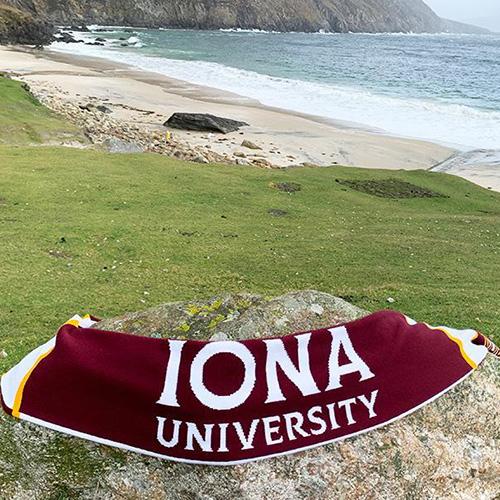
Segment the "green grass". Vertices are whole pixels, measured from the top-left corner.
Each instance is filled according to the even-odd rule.
[[[313,288],[335,294],[371,311],[391,306],[419,320],[459,327],[475,327],[494,337],[499,324],[500,296],[497,289],[500,270],[500,196],[458,178],[439,173],[372,170],[339,167],[277,171],[245,167],[190,164],[155,155],[112,155],[101,152],[50,147],[0,146],[0,346],[9,356],[0,360],[0,373],[53,334],[59,325],[75,313],[90,312],[103,318],[169,301],[201,298],[222,292],[247,291],[272,296],[293,290]],[[0,78],[0,141],[33,142],[34,136],[43,141],[48,129],[64,134],[73,134],[75,129],[40,106],[18,83]],[[394,193],[429,193],[444,195],[439,197],[393,198]],[[299,183],[301,189],[291,194],[276,188],[283,183]]]
[[[68,142],[86,142],[83,134],[74,126],[68,123],[43,106],[29,93],[23,87],[19,82],[5,78],[0,78],[0,144],[35,144],[51,142],[57,143]]]
[[[491,335],[498,326],[500,303],[498,288],[500,225],[500,196],[450,175],[422,172],[394,172],[335,167],[318,169],[306,168],[280,172],[252,168],[189,164],[153,155],[118,155],[59,148],[24,148],[0,147],[0,287],[0,347],[10,354],[0,365],[3,370],[52,334],[72,313],[90,312],[102,318],[168,301],[208,296],[223,291],[246,291],[274,295],[292,290],[312,288],[342,296],[360,306],[372,310],[388,307],[387,297],[397,299],[391,306],[420,320],[460,327],[476,327]],[[387,199],[356,191],[335,181],[384,180],[390,176],[446,195],[436,198]],[[303,189],[290,195],[269,186],[273,182],[298,182]],[[289,215],[277,218],[267,213],[269,207],[285,210]]]

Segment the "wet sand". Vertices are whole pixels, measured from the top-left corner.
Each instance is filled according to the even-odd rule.
[[[167,131],[163,124],[174,112],[188,112],[209,113],[250,123],[239,132],[223,135],[173,130],[175,137],[196,147],[201,147],[240,163],[259,157],[276,166],[314,165],[325,166],[334,164],[372,168],[401,169],[427,169],[451,156],[454,150],[429,142],[389,136],[363,127],[267,107],[254,100],[233,94],[172,79],[156,73],[149,73],[103,59],[75,56],[49,50],[31,51],[20,48],[0,48],[0,71],[12,72],[18,78],[28,83],[35,92],[72,103],[101,102],[111,109],[113,119],[161,133]],[[243,140],[251,141],[263,149],[253,150],[240,146]]]

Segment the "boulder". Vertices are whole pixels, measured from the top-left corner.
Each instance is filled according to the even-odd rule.
[[[112,110],[106,106],[101,104],[96,106],[96,110],[97,110],[103,113],[108,114],[112,113]]]
[[[233,467],[196,466],[163,461],[69,437],[26,423],[21,423],[5,415],[0,415],[0,489],[2,497],[16,499],[75,498],[171,500],[240,498],[250,500],[262,499],[397,498],[427,499],[432,498],[495,498],[499,493],[500,449],[498,445],[500,382],[500,364],[490,356],[478,371],[447,394],[421,410],[395,423],[354,438],[291,455]],[[147,336],[221,340],[273,336],[328,326],[362,317],[366,312],[336,297],[316,291],[301,291],[270,299],[248,294],[221,295],[210,299],[166,304],[101,322],[98,327]]]
[[[89,28],[87,26],[83,25],[73,25],[70,27],[71,31],[78,32],[90,32]]]
[[[64,32],[60,32],[57,38],[59,42],[68,43],[76,43],[78,42],[70,33]]]
[[[241,146],[249,149],[256,150],[262,150],[262,148],[258,145],[249,140],[243,140],[243,143],[242,141]]]
[[[209,114],[191,113],[174,113],[163,125],[167,127],[181,129],[185,130],[217,132],[225,134],[239,130],[242,126],[248,126],[247,123],[217,116]]]
[[[131,142],[112,137],[104,142],[104,147],[111,153],[127,154],[132,153],[140,153],[144,152],[144,148],[135,142]]]

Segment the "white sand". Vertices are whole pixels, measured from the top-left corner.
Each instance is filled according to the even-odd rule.
[[[0,71],[13,72],[37,90],[42,89],[59,98],[83,103],[91,96],[112,105],[113,117],[163,130],[163,122],[174,112],[205,112],[244,121],[251,124],[239,133],[228,134],[225,141],[218,141],[210,134],[179,131],[173,132],[180,138],[194,145],[204,145],[221,154],[241,151],[248,155],[257,154],[278,165],[297,165],[304,162],[319,165],[335,164],[374,168],[403,169],[426,169],[444,160],[454,152],[446,147],[423,141],[393,137],[316,118],[267,107],[247,98],[208,88],[196,86],[101,59],[67,55],[50,51],[36,52],[0,48]],[[261,146],[263,151],[253,151],[240,147],[244,138]],[[155,112],[150,115],[122,107]]]
[[[0,47],[0,71],[11,72],[37,90],[60,99],[84,104],[91,98],[102,102],[113,110],[113,119],[142,126],[153,131],[167,131],[163,124],[173,112],[190,112],[209,113],[247,122],[251,126],[242,128],[240,132],[224,135],[173,130],[177,138],[192,145],[205,147],[215,152],[231,156],[242,153],[248,158],[263,157],[275,165],[289,166],[307,163],[322,166],[336,164],[372,168],[401,169],[429,169],[437,164],[435,170],[457,175],[489,189],[500,191],[500,167],[497,161],[484,161],[483,155],[455,155],[451,162],[445,162],[457,151],[429,142],[389,136],[365,128],[264,106],[254,100],[214,89],[198,86],[102,59],[69,55],[47,50],[42,52]],[[245,138],[260,146],[262,150],[249,150],[240,145]]]

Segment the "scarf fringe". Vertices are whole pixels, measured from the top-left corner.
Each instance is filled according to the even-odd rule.
[[[500,348],[493,342],[488,338],[482,334],[480,333],[479,333],[477,338],[473,342],[479,345],[483,345],[489,352],[495,356],[495,357],[500,358]]]

